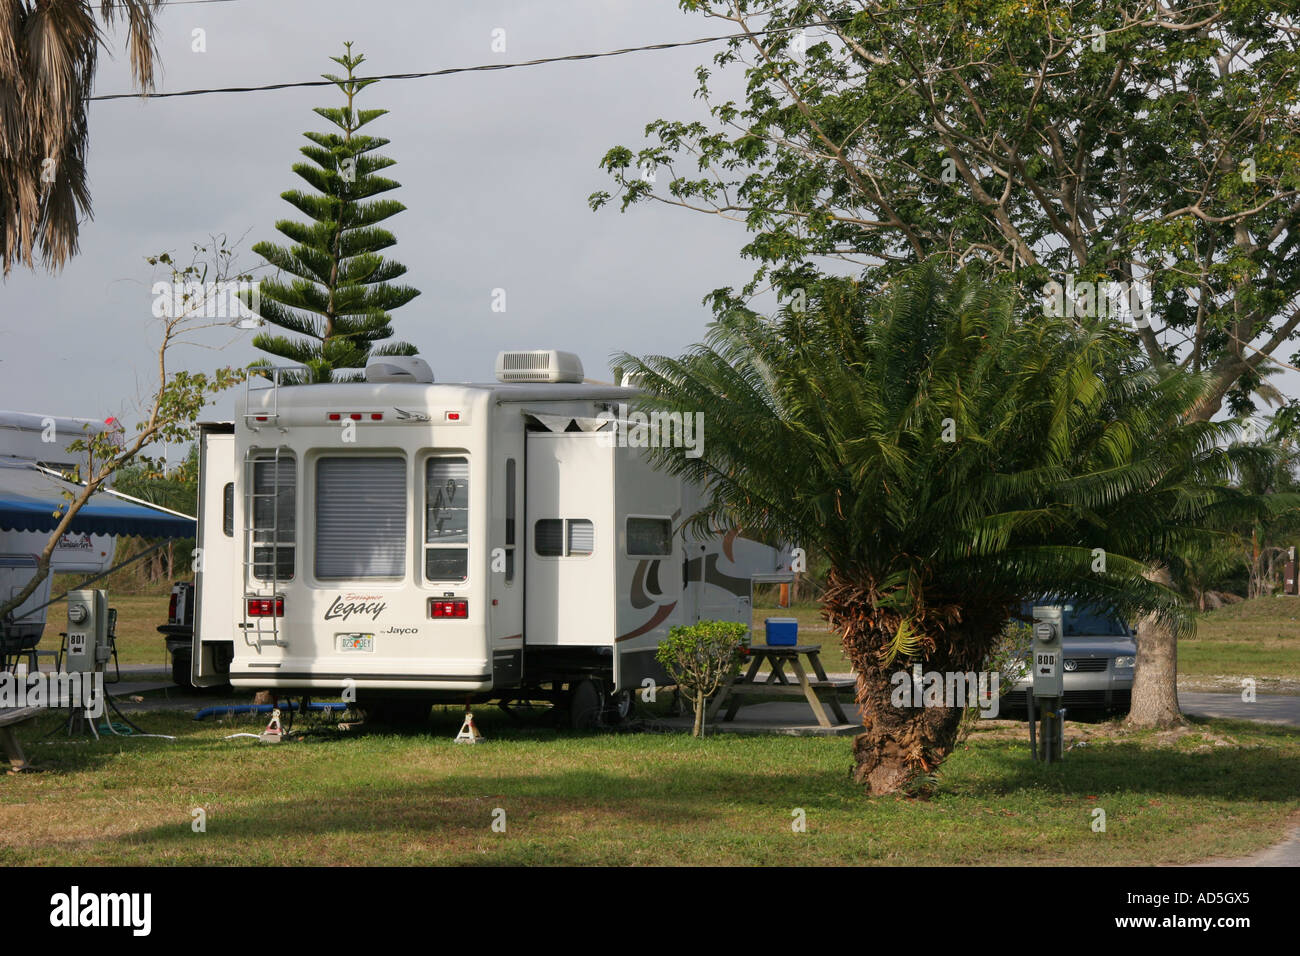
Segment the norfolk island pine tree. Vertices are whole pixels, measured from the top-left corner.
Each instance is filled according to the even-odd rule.
[[[312,142],[300,150],[309,161],[296,163],[292,170],[316,191],[288,190],[280,196],[312,220],[307,224],[285,219],[277,221],[275,229],[295,244],[289,248],[262,241],[252,248],[280,272],[260,283],[257,310],[265,322],[301,337],[261,332],[252,340],[262,352],[306,366],[305,382],[332,382],[339,370],[362,369],[372,355],[415,355],[418,349],[405,342],[378,343],[393,336],[390,312],[418,296],[419,290],[392,282],[406,273],[406,266],[379,255],[397,240],[378,224],[407,208],[397,200],[372,198],[398,187],[399,183],[375,174],[396,162],[374,153],[391,141],[358,133],[363,127],[389,111],[381,109],[357,110],[353,104],[360,91],[378,80],[357,78],[355,71],[365,60],[346,43],[344,56],[330,58],[347,70],[346,76],[322,74],[343,92],[346,102],[342,108],[317,107],[314,111],[337,127],[337,132],[303,134]],[[250,367],[268,368],[272,363],[261,359]]]

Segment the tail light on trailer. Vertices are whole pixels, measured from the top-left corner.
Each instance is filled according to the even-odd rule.
[[[434,618],[451,618],[464,619],[468,617],[468,600],[452,600],[429,598],[429,617]]]
[[[271,616],[282,617],[284,613],[284,600],[282,596],[277,596],[273,598],[255,598],[251,597],[247,599],[247,616],[252,617],[266,617]]]

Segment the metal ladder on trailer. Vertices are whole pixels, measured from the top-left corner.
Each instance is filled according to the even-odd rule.
[[[242,628],[246,643],[259,647],[267,644],[284,647],[279,628],[280,616],[275,613],[277,601],[281,601],[279,571],[281,542],[280,502],[282,453],[287,450],[281,445],[272,449],[250,449],[244,460],[244,476],[245,487],[243,575]],[[286,373],[299,370],[283,367],[269,367],[259,371],[268,376],[265,384],[255,384],[252,374],[246,379],[245,424],[257,432],[262,425],[278,423],[278,393]],[[271,614],[249,616],[249,595],[267,598],[271,601]],[[259,533],[270,539],[261,546],[269,553],[270,579],[258,574]],[[251,399],[254,392],[271,391],[270,408],[253,409]],[[258,501],[270,500],[270,525],[258,525]],[[270,490],[258,492],[257,471],[259,467],[270,468]]]
[[[289,384],[293,375],[301,375],[301,368],[280,366],[262,366],[250,370],[250,374],[245,379],[245,424],[256,430],[264,424],[275,424],[278,420],[278,394],[282,385]],[[252,409],[252,399],[254,394],[270,391],[270,408]]]

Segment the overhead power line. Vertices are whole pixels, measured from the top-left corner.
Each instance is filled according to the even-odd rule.
[[[805,25],[759,30],[687,40],[623,48],[609,51],[548,57],[519,62],[487,64],[419,72],[384,74],[356,78],[360,80],[401,80],[425,78],[475,72],[497,71],[537,66],[552,63],[588,60],[651,51],[673,49],[775,33],[788,33],[818,26],[828,27],[837,24],[850,22],[848,17]],[[263,85],[196,89],[157,93],[121,93],[90,96],[89,101],[100,101],[134,99],[155,99],[229,93],[243,93],[329,86],[335,85],[331,80],[320,80],[285,82]],[[943,0],[931,0],[912,7],[896,8],[885,12],[892,14],[911,12],[942,4]],[[177,3],[188,2],[229,2],[229,0],[172,0]]]
[[[735,34],[664,43],[593,53],[574,54],[509,63],[487,64],[420,72],[387,74],[359,77],[358,81],[373,80],[405,80],[483,71],[507,70],[559,62],[585,60],[623,55],[638,52],[662,50],[703,44],[744,37],[751,34]],[[211,88],[159,93],[122,93],[91,96],[90,101],[133,99],[152,99],[230,93],[242,93],[328,86],[334,86],[333,81],[322,80],[287,82],[254,86]],[[791,27],[782,30],[758,31],[754,33],[790,32]]]

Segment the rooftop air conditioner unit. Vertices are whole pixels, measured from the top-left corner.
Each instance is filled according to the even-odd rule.
[[[405,383],[432,384],[434,380],[432,369],[424,359],[416,356],[383,356],[372,359],[365,367],[365,381],[372,383]]]
[[[584,371],[580,360],[576,354],[557,350],[523,350],[499,352],[496,363],[496,378],[502,383],[583,383]]]

